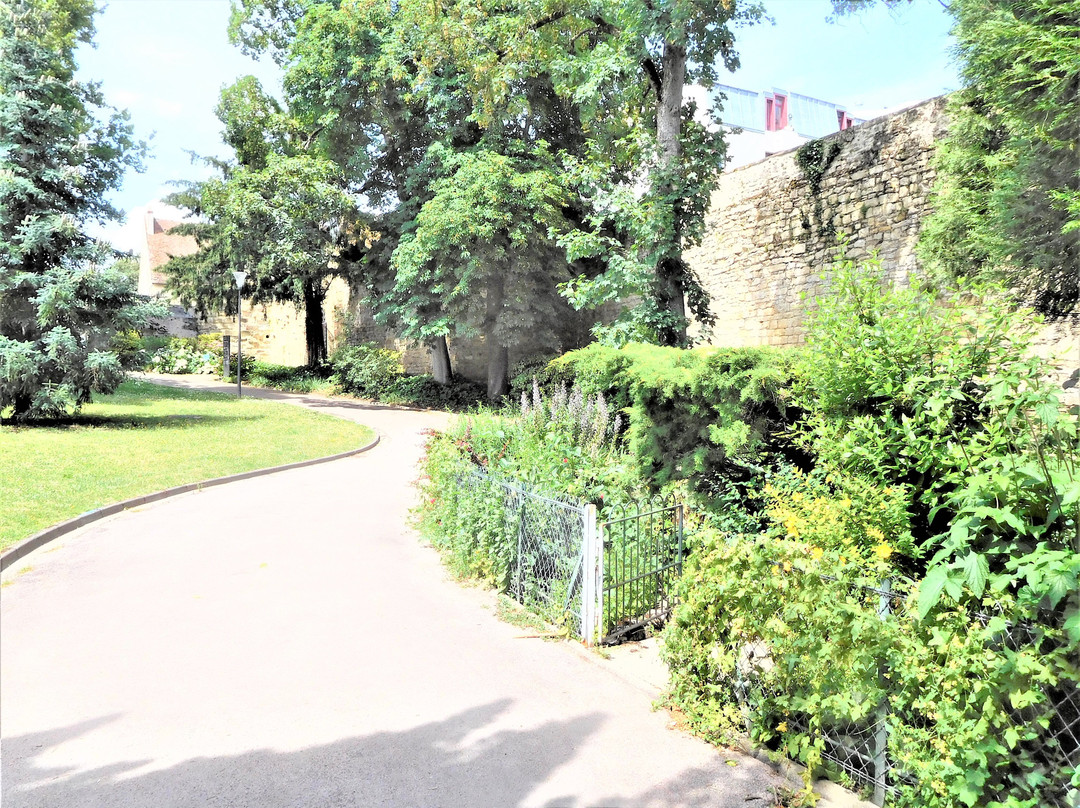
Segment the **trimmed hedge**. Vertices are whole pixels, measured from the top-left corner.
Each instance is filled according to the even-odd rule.
[[[629,443],[643,477],[656,489],[685,481],[707,504],[713,504],[734,484],[742,484],[759,477],[768,458],[778,453],[791,454],[795,449],[781,437],[790,431],[791,413],[782,392],[792,381],[792,353],[770,348],[721,349],[717,348],[680,349],[634,344],[618,349],[595,345],[564,355],[550,363],[550,379],[572,379],[588,394],[602,393],[613,409],[620,409],[629,416]]]

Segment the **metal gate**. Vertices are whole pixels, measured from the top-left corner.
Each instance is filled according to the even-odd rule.
[[[577,503],[542,494],[521,482],[500,480],[476,469],[458,480],[462,487],[484,486],[500,516],[506,565],[505,592],[553,626],[558,626],[590,645],[596,641],[617,643],[642,627],[667,617],[675,602],[675,588],[683,562],[683,507],[673,499],[658,504],[606,510],[604,522],[598,522],[596,505]]]
[[[672,499],[667,502],[632,510],[616,509],[600,526],[602,541],[600,603],[600,634],[606,644],[618,642],[649,624],[665,619],[675,604],[675,587],[681,574],[684,550],[683,506]]]

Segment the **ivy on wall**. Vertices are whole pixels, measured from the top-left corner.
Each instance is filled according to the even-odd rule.
[[[795,162],[807,183],[809,200],[813,207],[813,214],[818,224],[817,235],[823,239],[832,239],[836,232],[833,211],[826,213],[821,194],[821,186],[825,174],[841,152],[840,142],[816,139],[808,142],[799,148],[795,154]],[[810,217],[804,213],[802,219],[802,224],[808,238],[811,236],[813,227]]]

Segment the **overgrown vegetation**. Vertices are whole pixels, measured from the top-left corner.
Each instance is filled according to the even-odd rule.
[[[730,516],[738,501],[727,501],[728,514],[702,531],[683,580],[682,601],[665,647],[672,674],[672,698],[707,736],[727,739],[747,726],[741,705],[752,704],[749,721],[754,738],[817,766],[832,736],[849,735],[887,709],[897,795],[891,804],[910,806],[1066,806],[1069,779],[1077,786],[1075,741],[1055,735],[1066,722],[1077,723],[1080,564],[1078,434],[1047,377],[1048,366],[1028,353],[1031,317],[1011,309],[998,293],[960,289],[944,297],[923,289],[890,290],[874,265],[857,267],[848,262],[835,268],[832,294],[821,300],[788,392],[791,447],[761,458],[763,472],[740,519]],[[879,587],[891,584],[890,613],[882,616]],[[765,661],[747,667],[752,650]]]
[[[807,215],[803,213],[802,224],[807,238],[812,234],[814,220],[816,220],[818,228],[817,235],[824,239],[831,239],[836,231],[832,213],[826,216],[825,205],[821,197],[821,185],[825,174],[843,149],[841,143],[833,140],[814,139],[800,146],[795,152],[795,162],[807,183],[809,201],[813,208],[813,220]]]
[[[599,504],[674,489],[689,493],[698,510],[676,616],[666,635],[666,654],[672,673],[671,699],[707,737],[728,742],[749,727],[754,740],[820,769],[838,739],[869,735],[886,720],[894,806],[1064,807],[1078,783],[1074,734],[1080,724],[1080,674],[1074,660],[1080,640],[1080,534],[1078,526],[1080,436],[1075,413],[1066,413],[1044,361],[1031,357],[1032,315],[1012,308],[1002,291],[961,285],[947,292],[891,288],[876,262],[841,261],[831,272],[831,292],[819,300],[806,347],[800,351],[591,347],[559,357],[542,370],[536,392],[524,391],[518,412],[478,416],[431,440],[422,486],[422,527],[458,571],[504,586],[517,539],[487,488],[461,484],[473,468],[542,486],[546,491]],[[624,418],[602,441],[561,409],[581,413],[590,399],[594,409]],[[545,405],[541,386],[560,397]]]
[[[579,387],[568,389],[564,384],[545,397],[537,385],[531,394],[524,393],[517,408],[500,413],[482,412],[463,418],[445,433],[433,434],[429,441],[420,484],[422,502],[418,513],[423,534],[444,553],[449,565],[456,573],[486,580],[505,592],[509,584],[507,576],[517,554],[517,526],[505,519],[502,496],[485,485],[468,485],[468,476],[477,470],[504,480],[521,482],[547,495],[596,504],[599,509],[630,501],[645,490],[620,437],[623,417],[609,408],[602,394],[586,396]]]

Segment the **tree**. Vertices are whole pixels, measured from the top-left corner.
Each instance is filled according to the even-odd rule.
[[[508,389],[508,352],[523,335],[559,348],[554,322],[571,314],[557,288],[578,270],[557,246],[550,223],[565,223],[564,209],[572,203],[558,187],[555,155],[582,143],[580,121],[542,73],[515,80],[515,92],[502,108],[487,107],[483,119],[477,113],[461,54],[427,48],[434,20],[421,2],[310,3],[302,15],[270,18],[268,4],[245,2],[238,22],[242,39],[254,47],[276,42],[278,58],[288,66],[285,83],[291,107],[315,135],[312,142],[347,172],[351,189],[365,200],[366,217],[348,257],[355,259],[377,318],[405,336],[431,345],[436,378],[449,379],[446,335],[483,335],[489,347],[488,388],[494,398]]]
[[[308,364],[317,364],[327,357],[322,307],[332,278],[347,275],[348,268],[339,251],[346,231],[355,217],[355,204],[344,188],[345,181],[335,164],[308,151],[308,139],[275,100],[266,95],[253,77],[248,76],[224,90],[216,113],[225,126],[224,139],[235,150],[236,165],[213,160],[224,176],[192,185],[168,200],[206,218],[207,222],[183,225],[181,231],[195,236],[200,248],[195,254],[172,259],[165,267],[168,288],[201,312],[234,308],[232,271],[242,270],[250,273],[243,291],[253,303],[274,302],[292,303],[304,311]]]
[[[422,207],[415,220],[415,228],[405,234],[392,259],[396,270],[395,294],[406,297],[423,288],[441,297],[440,317],[413,323],[403,332],[405,337],[423,339],[428,333],[481,333],[488,347],[488,398],[497,399],[508,393],[509,348],[527,337],[555,349],[559,343],[558,322],[565,320],[555,288],[570,277],[564,254],[549,234],[567,229],[562,209],[566,191],[551,155],[540,145],[531,152],[512,156],[484,148],[454,153],[435,146],[434,153],[443,155],[443,176],[432,185],[433,197]]]
[[[0,412],[10,407],[15,419],[58,416],[89,401],[93,393],[112,392],[124,378],[119,359],[108,347],[112,336],[118,330],[140,327],[156,309],[140,302],[123,270],[114,265],[115,253],[86,235],[87,224],[119,218],[120,214],[106,201],[106,193],[117,186],[126,168],[138,168],[145,148],[134,141],[126,114],[107,106],[97,85],[74,80],[76,43],[92,41],[93,0],[0,1]]]
[[[438,20],[413,19],[413,26],[422,33],[422,47],[418,49],[421,77],[448,55],[463,68],[478,105],[474,117],[482,124],[497,117],[500,110],[527,107],[520,95],[521,76],[548,76],[555,93],[576,110],[585,139],[573,152],[562,155],[565,173],[576,182],[576,226],[560,237],[572,262],[591,261],[599,271],[581,273],[565,288],[575,307],[590,308],[622,300],[624,314],[615,329],[624,336],[669,344],[686,344],[686,301],[699,321],[709,322],[708,297],[682,257],[682,250],[701,238],[708,199],[724,162],[723,138],[694,122],[694,105],[684,102],[684,87],[690,81],[712,85],[718,60],[732,68],[738,65],[731,26],[760,18],[760,5],[729,0],[720,3],[674,0],[617,3],[577,0],[559,5],[462,0],[441,5]]]
[[[950,129],[935,158],[939,176],[934,195],[935,212],[928,221],[919,247],[930,271],[945,277],[980,275],[1002,280],[1046,315],[1062,315],[1072,310],[1080,297],[1080,115],[1080,2],[1069,0],[952,0],[949,7],[956,19],[954,30],[965,88],[949,99]]]

